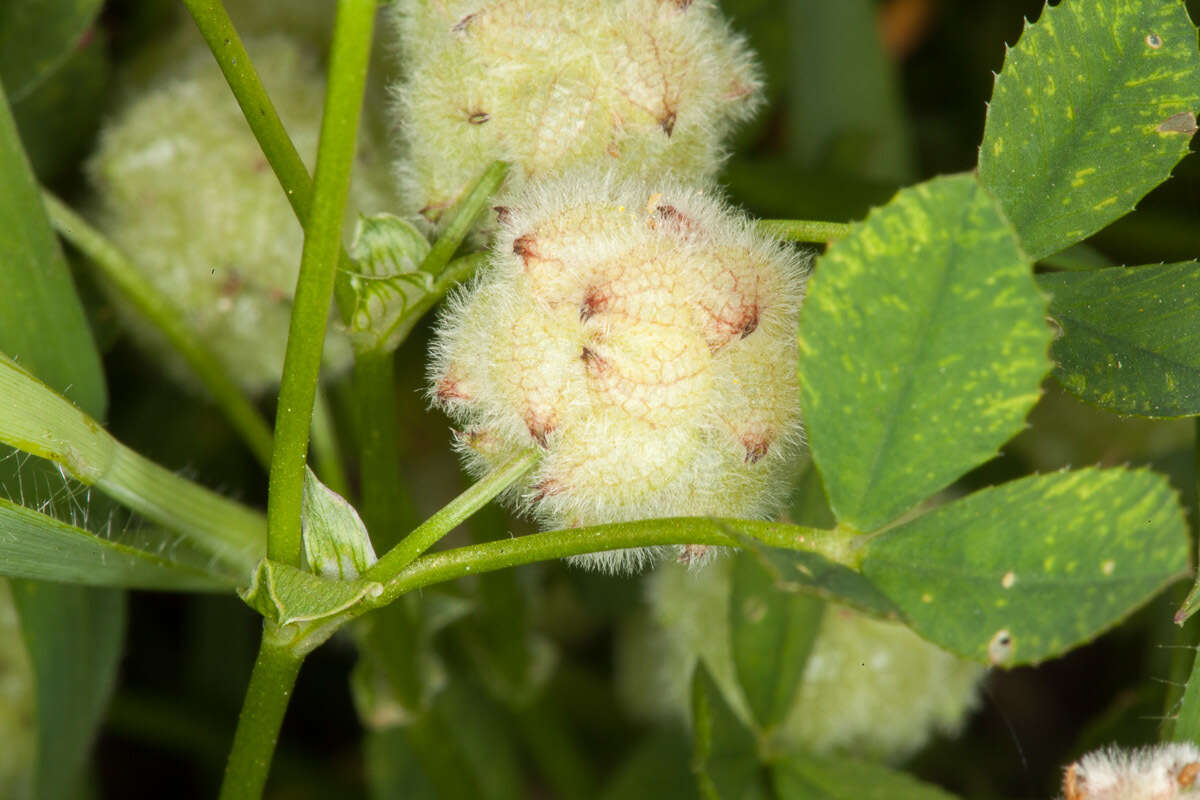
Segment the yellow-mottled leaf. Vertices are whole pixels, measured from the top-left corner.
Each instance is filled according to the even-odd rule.
[[[1144,195],[1168,178],[1174,166],[1187,154],[1200,106],[1200,60],[1196,31],[1182,3],[1172,0],[1066,0],[1045,10],[1036,24],[1028,25],[1017,45],[1008,52],[989,107],[979,163],[980,179],[996,196],[1018,232],[1023,248],[1036,259],[1076,243],[1129,212]]]

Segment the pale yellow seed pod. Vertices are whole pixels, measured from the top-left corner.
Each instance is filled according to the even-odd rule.
[[[143,273],[145,278],[176,304],[237,381],[253,395],[277,385],[280,375],[304,235],[280,186],[206,46],[198,42],[137,92],[102,128],[98,148],[86,166],[96,195],[89,214]],[[311,162],[316,152],[324,87],[316,60],[295,42],[281,35],[247,39],[247,46],[298,151]],[[181,359],[138,315],[118,301],[117,307],[138,339],[178,380],[195,383]],[[326,343],[325,364],[328,371],[344,370],[350,363],[350,347],[344,335],[333,329]],[[378,186],[356,178],[350,201],[364,211],[376,210],[386,202]],[[369,161],[373,154],[368,148],[359,161]]]
[[[724,157],[723,141],[734,125],[750,117],[760,101],[760,79],[750,51],[727,27],[710,0],[446,0],[439,2],[405,0],[394,4],[404,78],[394,89],[396,128],[403,134],[405,151],[398,168],[406,210],[434,226],[491,161],[501,159],[514,163],[507,185],[517,191],[526,180],[596,163],[626,175],[673,176],[688,180],[713,178]]]
[[[775,734],[778,745],[823,754],[845,754],[897,763],[912,755],[935,735],[952,735],[960,730],[977,704],[984,668],[928,643],[901,624],[874,619],[832,603],[825,610],[815,644],[789,713]],[[722,558],[698,573],[673,564],[665,564],[648,577],[649,619],[626,631],[618,647],[618,688],[631,712],[652,718],[686,718],[689,712],[691,677],[696,664],[702,662],[736,713],[749,723],[752,714],[738,686],[729,634],[732,560]]]
[[[524,447],[543,448],[543,461],[519,491],[520,501],[547,527],[578,526],[656,517],[699,515],[768,518],[779,510],[803,443],[796,374],[796,329],[804,282],[804,266],[796,252],[761,235],[707,191],[667,182],[651,184],[590,172],[532,183],[506,206],[487,266],[470,289],[455,296],[441,318],[431,355],[431,397],[460,427],[459,445],[470,470],[481,474]],[[623,552],[588,558],[593,566],[619,570],[636,564],[647,554]]]

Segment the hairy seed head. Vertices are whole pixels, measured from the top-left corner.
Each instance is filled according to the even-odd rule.
[[[653,185],[589,173],[533,183],[509,202],[487,266],[471,288],[454,298],[440,320],[431,363],[431,400],[471,435],[456,439],[470,469],[482,473],[515,451],[533,446],[545,450],[543,461],[521,492],[524,504],[548,527],[564,527],[679,515],[766,517],[776,512],[803,439],[796,378],[796,327],[803,289],[803,267],[794,252],[755,233],[749,224],[703,190],[667,183]],[[599,566],[621,566],[626,555],[591,560]]]

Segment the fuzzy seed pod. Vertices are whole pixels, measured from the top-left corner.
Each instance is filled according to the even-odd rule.
[[[284,194],[208,50],[202,44],[179,59],[104,126],[98,149],[86,167],[97,196],[91,213],[100,228],[122,248],[150,282],[185,312],[188,321],[246,390],[257,395],[279,383],[303,236]],[[314,60],[284,36],[247,40],[247,46],[298,151],[311,159],[315,155],[323,98],[323,82]],[[172,376],[194,384],[184,364],[155,331],[118,300],[116,305],[141,343],[158,356]],[[350,349],[344,335],[332,330],[326,344],[325,365],[330,372],[349,365]],[[381,204],[380,195],[362,181],[356,181],[351,200],[361,207]]]
[[[492,160],[513,161],[508,186],[517,190],[525,180],[599,162],[623,174],[705,180],[714,176],[724,156],[722,141],[734,124],[750,117],[760,101],[760,82],[751,53],[741,38],[731,33],[710,0],[442,0],[406,0],[395,4],[404,79],[394,90],[396,127],[403,133],[407,150],[398,167],[406,208],[434,226]]]
[[[756,233],[747,221],[698,188],[621,181],[610,176],[580,175],[531,184],[505,208],[487,266],[471,288],[452,299],[439,324],[431,359],[431,399],[458,424],[458,446],[470,471],[479,475],[525,447],[541,447],[545,457],[519,492],[519,502],[548,527],[566,527],[680,515],[714,515],[765,519],[778,511],[803,442],[796,374],[796,330],[803,289],[803,266],[793,251]],[[646,552],[624,551],[588,557],[593,566],[617,570],[634,567]]]
[[[823,754],[842,754],[896,763],[913,754],[935,734],[956,734],[976,705],[983,667],[945,652],[920,638],[902,625],[873,619],[842,606],[828,605],[791,711],[777,732],[779,746]],[[748,721],[752,717],[737,682],[728,628],[732,560],[721,559],[699,573],[667,563],[647,578],[651,619],[626,633],[618,649],[618,689],[632,712],[651,717],[686,717],[689,712],[690,681],[696,662],[701,659],[735,712]]]
[[[1064,773],[1062,800],[1175,800],[1179,798],[1200,798],[1200,749],[1190,743],[1172,742],[1136,750],[1128,751],[1114,747],[1092,752],[1067,767]]]

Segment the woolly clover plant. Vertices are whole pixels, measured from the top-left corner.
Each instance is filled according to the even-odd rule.
[[[221,0],[182,0],[195,30],[155,25],[157,2],[7,0],[0,4],[0,446],[0,574],[12,589],[12,614],[0,603],[0,794],[49,800],[163,791],[144,764],[160,748],[228,800],[302,794],[388,798],[897,798],[1036,796],[1096,800],[1195,795],[1200,707],[1192,616],[1200,589],[1185,597],[1200,392],[1200,269],[1187,155],[1200,103],[1198,31],[1178,0],[1060,0],[1024,26],[1012,3],[763,2],[690,0],[431,0],[235,3],[232,22]],[[164,370],[208,392],[175,394],[104,348],[118,324],[149,346]],[[317,697],[320,725],[296,725],[274,772],[272,758],[290,700]],[[224,772],[208,755],[237,710],[222,699],[246,689]],[[1144,751],[1092,750],[1102,741],[1170,742]],[[671,558],[646,579],[588,573],[626,571]],[[536,521],[537,533],[490,505],[496,498]],[[384,147],[359,135],[391,113]],[[222,595],[157,605],[157,591]],[[103,769],[86,758],[104,723]],[[297,687],[302,663],[337,653]],[[1124,414],[1160,428],[1129,437]],[[760,105],[760,128],[729,137]],[[77,259],[80,293],[56,231]],[[257,658],[239,646],[261,633]]]

